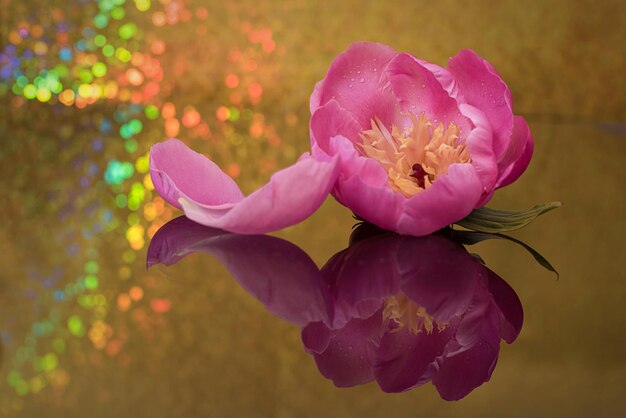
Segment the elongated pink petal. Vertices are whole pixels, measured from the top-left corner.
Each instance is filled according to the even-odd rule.
[[[459,85],[465,100],[471,105],[476,107],[485,113],[493,129],[494,140],[493,145],[494,153],[498,161],[507,150],[513,126],[512,101],[510,90],[493,67],[486,61],[480,57],[472,50],[465,49],[449,60],[448,69],[453,75]]]
[[[392,48],[381,44],[361,42],[351,44],[347,51],[341,54],[335,59],[326,76],[319,92],[315,91],[310,103],[313,110],[314,100],[320,107],[332,100],[337,100],[342,107],[352,114],[363,129],[369,129],[371,120],[378,117],[386,126],[390,126],[397,116],[397,102],[391,91],[388,81],[384,73],[384,69],[396,53]]]
[[[202,224],[242,234],[257,234],[278,230],[302,221],[319,208],[335,183],[338,173],[338,159],[334,158],[328,162],[315,160],[307,154],[295,164],[276,173],[271,177],[270,182],[239,202],[224,210],[183,198],[181,202],[186,215],[191,219]]]
[[[472,127],[470,121],[462,115],[456,100],[449,95],[433,73],[422,65],[413,57],[408,54],[399,54],[388,64],[387,71],[393,92],[398,99],[403,112],[410,112],[416,115],[424,114],[431,120],[443,123],[446,128],[449,123],[453,122],[462,130],[462,138],[469,133]]]
[[[513,182],[522,175],[529,165],[534,149],[534,142],[529,128],[524,118],[515,115],[513,133],[511,137],[511,147],[503,157],[507,159],[502,162],[503,167],[496,188],[503,187]]]
[[[403,211],[397,221],[396,231],[402,234],[418,236],[426,235],[436,231],[467,216],[473,209],[483,191],[483,187],[474,167],[470,164],[454,164],[449,167],[446,175],[441,177],[434,182],[431,187],[405,201]]]
[[[199,203],[209,205],[218,205],[238,202],[243,198],[243,194],[233,179],[228,176],[214,163],[202,155],[192,150],[179,140],[175,139],[170,139],[164,142],[156,144],[150,149],[150,170],[151,178],[157,192],[170,204],[180,209],[181,207],[178,199],[184,196]]]
[[[216,165],[206,158],[196,153],[178,141],[171,140],[162,144],[156,145],[151,152],[151,171],[156,190],[169,202],[180,204],[188,218],[203,225],[243,234],[258,234],[278,230],[302,221],[314,212],[324,201],[334,184],[338,173],[338,157],[325,161],[318,161],[307,154],[303,155],[297,163],[274,174],[267,184],[245,198],[242,197],[234,181],[224,174]],[[213,190],[204,191],[203,185],[208,188]]]

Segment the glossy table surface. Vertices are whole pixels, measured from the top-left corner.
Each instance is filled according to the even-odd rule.
[[[618,1],[476,2],[471,6],[454,2],[356,2],[163,0],[102,2],[0,0],[0,183],[2,198],[0,233],[0,417],[355,417],[368,416],[618,417],[626,410],[625,301],[624,260],[626,153],[625,19]],[[302,345],[301,330],[309,321],[331,321],[340,309],[326,285],[318,287],[327,305],[302,317],[292,303],[319,307],[307,288],[293,285],[310,273],[312,282],[330,280],[317,271],[335,254],[347,248],[355,221],[350,211],[329,198],[312,217],[260,243],[221,236],[200,227],[166,234],[158,228],[182,214],[167,205],[153,190],[147,176],[147,153],[151,145],[173,135],[216,160],[248,193],[264,183],[273,172],[292,163],[308,146],[308,96],[334,57],[355,40],[376,40],[442,65],[460,48],[472,47],[493,64],[512,89],[516,113],[526,116],[535,139],[535,153],[528,171],[515,183],[497,192],[489,207],[520,209],[556,199],[565,205],[511,235],[538,250],[560,272],[560,278],[539,265],[527,251],[509,240],[489,240],[467,247],[468,266],[482,266],[473,252],[515,292],[523,308],[523,325],[514,343],[501,342],[497,364],[490,379],[457,402],[444,401],[431,382],[399,394],[385,394],[375,382],[340,389],[321,373],[313,354]],[[365,263],[372,253],[396,267],[403,248],[417,246],[424,255],[440,244],[409,240],[364,250]],[[439,332],[425,325],[433,317],[423,316],[422,335]],[[432,260],[417,257],[405,259],[427,267]],[[449,286],[444,300],[460,295]]]

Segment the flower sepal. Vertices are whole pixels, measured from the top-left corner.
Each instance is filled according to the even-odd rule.
[[[517,211],[492,209],[485,207],[473,210],[467,217],[454,223],[460,226],[474,231],[488,233],[499,233],[519,229],[527,225],[539,216],[547,212],[562,206],[561,202],[555,201],[537,205],[527,210]]]

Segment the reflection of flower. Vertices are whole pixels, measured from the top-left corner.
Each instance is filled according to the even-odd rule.
[[[324,79],[318,83],[311,97],[311,138],[314,157],[325,159],[338,155],[341,159],[339,180],[333,191],[335,198],[351,209],[360,217],[385,229],[418,236],[428,234],[465,217],[475,208],[482,207],[491,197],[495,189],[507,185],[519,177],[528,165],[533,149],[532,137],[524,118],[513,115],[511,93],[494,68],[471,50],[464,50],[450,60],[446,69],[379,44],[357,43],[335,59]]]
[[[222,261],[241,285],[263,303],[270,312],[302,327],[302,339],[307,351],[312,354],[322,374],[339,386],[352,386],[375,380],[385,392],[399,392],[432,381],[444,399],[460,399],[489,379],[496,363],[501,338],[510,343],[515,340],[521,328],[523,315],[518,297],[509,286],[457,243],[442,235],[416,238],[387,234],[365,237],[331,258],[320,271],[304,252],[287,241],[268,236],[241,236],[195,225],[185,218],[177,218],[157,232],[148,251],[148,264],[173,264],[188,253],[196,251],[210,253]]]
[[[522,326],[522,307],[514,291],[501,279],[472,256],[460,245],[441,235],[418,238],[393,236],[373,237],[356,243],[329,261],[322,270],[334,297],[335,315],[332,328],[320,323],[312,323],[303,329],[303,341],[307,349],[315,358],[321,372],[339,386],[351,386],[375,380],[385,392],[399,392],[432,381],[443,398],[449,400],[460,399],[490,378],[498,357],[500,338],[513,342]]]

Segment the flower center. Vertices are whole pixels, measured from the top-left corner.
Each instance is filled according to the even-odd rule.
[[[362,155],[377,160],[388,173],[388,181],[392,189],[401,193],[406,197],[412,196],[430,187],[438,177],[446,174],[449,166],[456,163],[469,163],[471,160],[469,152],[464,142],[459,139],[460,129],[452,121],[445,129],[442,122],[435,126],[423,113],[418,118],[413,114],[408,114],[413,125],[402,132],[393,124],[390,132],[377,117],[371,121],[371,129],[360,133],[361,143],[356,146]]]
[[[424,308],[413,303],[405,294],[401,293],[397,295],[388,297],[385,301],[385,306],[383,312],[383,317],[385,321],[392,321],[398,326],[394,329],[398,331],[407,326],[409,332],[415,335],[421,332],[432,333],[435,325],[437,326],[437,331],[439,332],[445,329],[446,325],[437,323],[431,316],[427,314]]]

